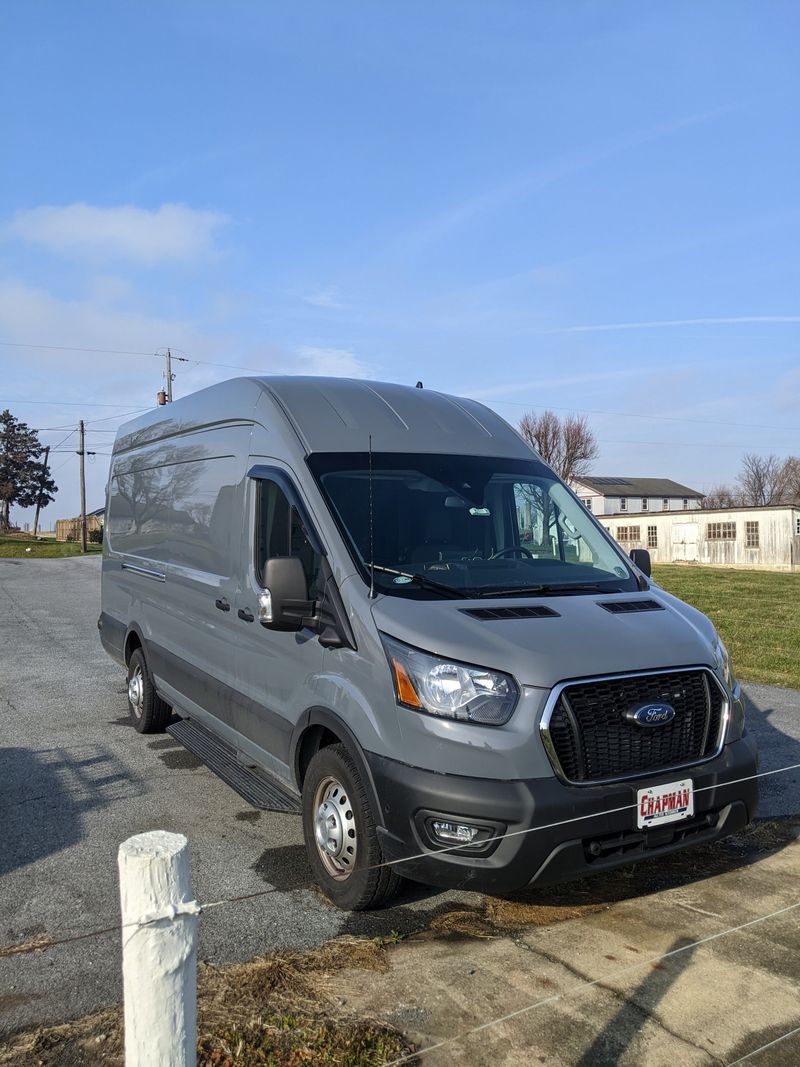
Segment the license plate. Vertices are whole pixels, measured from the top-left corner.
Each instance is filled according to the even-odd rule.
[[[637,791],[637,828],[643,829],[675,822],[694,815],[693,781],[689,779],[650,787]]]

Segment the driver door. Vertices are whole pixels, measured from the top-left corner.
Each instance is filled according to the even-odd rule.
[[[321,557],[309,538],[299,511],[292,501],[297,499],[297,492],[287,472],[277,468],[260,468],[265,474],[247,479],[245,547],[247,570],[236,603],[238,687],[244,698],[240,732],[269,758],[261,757],[281,777],[290,778],[289,757],[292,732],[301,715],[313,701],[312,683],[322,668],[324,649],[312,631],[286,632],[266,628],[258,622],[258,598],[263,589],[263,567],[269,557],[294,556],[300,559],[307,579],[309,599],[318,599]]]

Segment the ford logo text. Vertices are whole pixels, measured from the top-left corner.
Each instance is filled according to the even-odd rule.
[[[672,706],[662,703],[650,703],[630,710],[625,713],[625,718],[629,721],[641,726],[652,727],[666,725],[674,720],[676,713]]]

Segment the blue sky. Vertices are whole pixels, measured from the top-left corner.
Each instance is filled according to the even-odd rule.
[[[106,453],[122,412],[152,405],[164,366],[153,354],[169,345],[178,356],[175,396],[241,372],[214,363],[270,372],[343,373],[425,385],[482,399],[513,422],[528,408],[587,412],[600,443],[597,473],[669,476],[701,489],[735,476],[742,451],[800,453],[800,180],[798,8],[794,3],[456,2],[216,3],[17,3],[0,9],[0,342],[0,362],[0,403],[36,427],[68,427],[82,416],[89,421],[89,448]],[[61,451],[52,458],[61,491],[44,522],[77,510],[77,457]],[[98,454],[88,467],[88,507],[101,506],[108,459]],[[56,446],[68,430],[46,430],[41,440]],[[64,352],[44,345],[141,353]]]

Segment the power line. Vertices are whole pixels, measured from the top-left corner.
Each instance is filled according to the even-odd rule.
[[[480,403],[507,405],[523,408],[548,408],[552,410],[625,418],[637,418],[641,419],[683,423],[758,429],[783,430],[790,433],[796,433],[800,428],[770,424],[734,423],[730,420],[726,421],[617,411],[558,406],[544,403],[525,403],[517,401],[492,399],[488,398]],[[25,343],[0,341],[0,345],[36,349],[118,355],[130,355],[163,358],[163,353],[128,350],[89,348],[74,346],[40,345]],[[177,360],[203,366],[244,371],[253,374],[262,374],[264,369],[197,359],[188,355],[171,357]],[[9,401],[15,403],[49,403],[44,401]],[[89,405],[110,407],[117,405]],[[72,404],[66,406],[81,406]]]
[[[72,346],[54,345],[0,341],[1,346],[56,351],[81,352],[87,353],[102,354],[146,356],[160,355],[160,353],[126,350],[109,349]]]
[[[86,402],[88,401],[74,402],[38,400],[31,400],[9,399],[4,402],[8,404],[31,405],[41,405],[65,407],[68,406],[82,408],[88,406],[102,408],[120,408],[128,406],[126,405],[108,403]],[[119,417],[123,417],[123,415],[109,415],[108,419]],[[139,410],[150,410],[149,408]],[[106,421],[97,419],[96,421]]]
[[[730,420],[726,421],[647,414],[636,412],[624,412],[599,409],[583,409],[572,406],[568,407],[551,405],[545,402],[527,403],[492,399],[485,402],[489,404],[501,404],[530,409],[545,409],[582,414],[602,415],[623,418],[635,418],[651,420],[720,426],[738,429],[743,428],[779,430],[784,430],[789,433],[798,433],[800,427],[778,426],[774,424],[768,424],[735,423]]]

